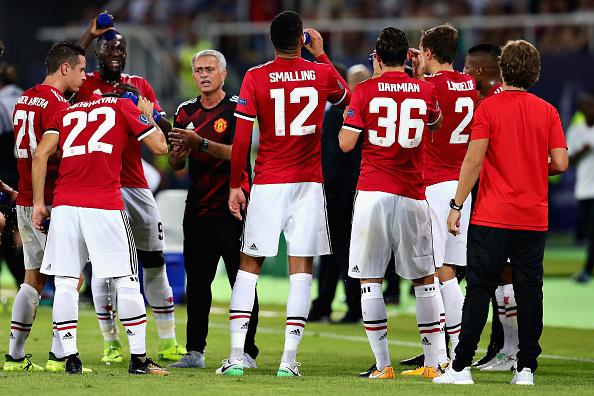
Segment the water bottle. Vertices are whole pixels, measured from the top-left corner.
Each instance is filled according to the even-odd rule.
[[[96,24],[98,28],[102,29],[114,26],[113,21],[113,16],[106,11],[99,14],[96,20]],[[115,39],[116,34],[115,30],[111,29],[113,30],[109,30],[102,35],[103,38],[108,41]]]
[[[138,96],[133,93],[129,91],[125,91],[121,96],[122,98],[126,98],[132,100],[135,105],[138,105],[138,100],[139,100]],[[153,118],[156,123],[162,118],[161,114],[154,109],[153,110]]]
[[[311,37],[309,33],[307,32],[303,32],[303,40],[305,45],[309,45],[311,41]]]

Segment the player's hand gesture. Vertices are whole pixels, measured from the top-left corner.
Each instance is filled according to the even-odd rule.
[[[176,162],[182,162],[186,160],[191,152],[192,149],[188,147],[184,146],[182,146],[174,145],[174,146],[169,155],[172,160]]]
[[[305,46],[308,51],[316,58],[323,54],[324,52],[323,44],[323,40],[321,34],[317,30],[310,28],[303,30],[306,32],[310,35],[310,43]]]
[[[47,229],[46,231],[44,225],[45,220],[49,217],[49,212],[45,206],[39,206],[35,205],[34,208],[32,215],[32,221],[35,228],[42,232],[47,233]]]
[[[154,121],[153,118],[153,112],[154,104],[144,97],[140,96],[139,97],[137,107],[149,120]]]
[[[414,48],[410,48],[408,55],[412,62],[413,73],[415,78],[419,79],[424,80],[425,66],[425,60],[423,55],[420,50]]]
[[[240,188],[230,188],[230,191],[228,203],[229,209],[232,215],[239,220],[243,220],[242,213],[245,212],[246,206],[246,199],[242,189]]]
[[[174,146],[181,146],[186,147],[192,149],[198,150],[202,144],[203,138],[195,132],[191,130],[184,129],[178,128],[173,128],[171,132],[167,135]]]
[[[460,232],[460,226],[461,212],[457,210],[453,209],[451,209],[447,220],[448,231],[453,235],[455,236],[459,234]]]

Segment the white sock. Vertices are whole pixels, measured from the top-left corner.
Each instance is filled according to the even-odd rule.
[[[376,360],[376,368],[381,371],[386,367],[391,365],[388,344],[387,315],[382,292],[382,287],[381,283],[367,283],[361,285],[361,306],[364,326],[371,348]]]
[[[157,329],[158,335],[160,339],[175,339],[175,322],[173,296],[172,289],[169,284],[165,265],[155,268],[143,268],[143,283],[145,296],[153,312]]]
[[[518,334],[517,311],[517,306],[514,293],[513,284],[507,284],[503,286],[504,302],[505,306],[506,318],[509,328],[509,338],[506,338],[505,342],[509,344],[509,354],[515,355],[519,350],[518,346],[519,340]]]
[[[290,276],[290,288],[287,303],[287,318],[285,330],[285,341],[283,354],[281,360],[282,362],[293,363],[295,362],[298,347],[303,336],[305,326],[311,303],[311,291],[312,275],[307,273],[297,273]]]
[[[68,356],[78,353],[77,346],[77,333],[78,311],[79,294],[77,289],[78,283],[78,278],[61,277],[56,276],[54,281],[56,289],[55,290],[53,308],[53,317],[55,321],[58,334],[61,344],[64,356]]]
[[[424,352],[424,366],[437,368],[439,364],[439,355],[440,337],[444,337],[443,326],[440,322],[440,315],[444,306],[440,305],[441,296],[434,284],[417,286],[414,288],[416,299],[416,314],[419,330]]]
[[[13,303],[12,311],[9,344],[9,350],[8,354],[15,359],[21,359],[25,357],[25,342],[29,335],[35,316],[38,305],[41,297],[37,292],[35,288],[28,284],[22,283]]]
[[[464,302],[464,298],[456,277],[440,285],[440,289],[445,310],[446,328],[447,334],[449,335],[451,343],[450,355],[452,361],[455,357],[455,349],[459,341],[459,334],[461,330],[462,308]]]
[[[126,330],[126,334],[129,342],[130,352],[133,355],[146,355],[146,309],[144,304],[144,300],[140,292],[140,286],[138,281],[134,281],[129,277],[122,277],[113,280],[117,295],[118,309],[120,316],[120,321]]]
[[[439,318],[439,322],[442,329],[443,336],[439,336],[439,356],[438,363],[448,363],[447,350],[447,344],[445,336],[445,332],[446,320],[445,314],[444,303],[440,292],[439,295],[439,302],[438,300],[440,314]],[[435,290],[439,290],[440,284],[438,277],[434,277],[434,282]]]
[[[239,270],[236,277],[231,296],[229,313],[230,327],[231,351],[229,360],[235,363],[243,360],[244,346],[255,298],[258,275]]]
[[[54,355],[56,358],[60,359],[64,357],[66,357],[65,356],[57,329],[57,327],[55,319],[53,319],[53,329],[52,342],[51,351]]]
[[[113,287],[111,279],[101,278],[97,278],[93,274],[91,284],[93,297],[93,301],[100,328],[105,342],[109,342],[118,341],[118,330],[116,322],[116,296],[115,287]]]
[[[498,286],[495,292],[495,296],[498,308],[498,317],[502,325],[504,336],[504,344],[499,353],[509,354],[511,353],[509,340],[511,329],[507,320],[506,315],[505,307],[503,286]]]

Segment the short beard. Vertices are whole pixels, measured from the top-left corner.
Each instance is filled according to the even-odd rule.
[[[119,70],[115,71],[110,70],[105,63],[101,60],[99,60],[99,73],[103,80],[107,81],[108,82],[113,82],[115,83],[120,81],[121,77],[121,75],[124,69],[125,63],[122,63],[122,65]]]

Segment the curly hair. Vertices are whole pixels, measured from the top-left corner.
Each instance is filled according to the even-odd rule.
[[[502,76],[506,84],[512,86],[527,89],[538,81],[540,74],[541,65],[539,51],[531,44],[524,40],[510,40],[503,46],[502,51],[500,64]]]

